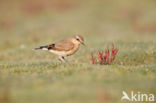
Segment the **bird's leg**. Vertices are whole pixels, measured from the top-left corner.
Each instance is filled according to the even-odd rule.
[[[63,57],[65,56],[59,56],[59,60],[63,62],[66,62],[65,58]]]
[[[65,62],[68,62],[68,59],[67,61],[66,56],[63,56],[63,60],[64,58]]]
[[[62,56],[63,61],[66,61],[64,56]]]

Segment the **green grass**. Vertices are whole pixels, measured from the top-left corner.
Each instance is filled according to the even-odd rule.
[[[155,6],[156,2],[151,0],[145,0],[138,5],[136,0],[128,1],[123,7],[124,0],[120,2],[109,0],[93,2],[85,1],[74,1],[78,5],[72,9],[66,10],[62,12],[58,10],[44,9],[41,12],[32,14],[26,13],[17,6],[22,4],[17,0],[14,5],[17,4],[14,9],[9,9],[5,6],[1,6],[3,13],[1,12],[0,20],[8,19],[10,17],[8,13],[14,14],[11,18],[17,22],[11,28],[0,24],[1,28],[0,29],[0,103],[74,103],[121,103],[122,92],[123,90],[129,93],[132,91],[144,93],[152,93],[156,95],[156,40],[156,33],[146,32],[148,33],[134,32],[129,22],[129,18],[123,18],[120,14],[124,8],[130,11],[139,11],[144,13],[139,21],[143,24],[149,24],[145,22],[156,22],[154,17],[156,17],[155,11],[156,7]],[[78,52],[74,55],[68,58],[68,63],[60,63],[55,55],[45,51],[34,51],[33,48],[55,42],[62,39],[77,33],[83,35],[87,46],[81,46]],[[107,44],[111,44],[112,42],[120,50],[115,61],[114,61],[112,65],[95,65],[91,64],[90,57],[91,52],[95,52],[106,49]],[[0,3],[0,5],[6,5],[4,2],[4,4]],[[5,14],[4,11],[8,11]]]

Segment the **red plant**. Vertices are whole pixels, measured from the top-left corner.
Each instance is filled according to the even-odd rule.
[[[98,63],[102,65],[109,65],[114,61],[119,50],[116,48],[114,48],[114,44],[112,44],[112,49],[110,52],[109,47],[108,45],[107,48],[105,51],[106,52],[100,51],[102,52],[98,51],[97,56],[97,58],[93,56],[93,51],[91,54],[91,60],[92,64],[98,64]]]
[[[94,57],[92,52],[91,54],[91,58],[92,64],[95,64],[96,63],[96,59]]]

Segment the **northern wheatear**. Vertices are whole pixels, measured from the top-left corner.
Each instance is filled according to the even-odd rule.
[[[65,57],[68,56],[72,55],[73,54],[79,49],[79,45],[82,44],[84,45],[84,41],[83,37],[79,35],[76,35],[74,36],[64,40],[60,41],[59,42],[44,46],[40,46],[39,48],[35,48],[35,50],[39,50],[39,49],[43,50],[47,50],[59,56],[59,59],[64,62],[65,62]]]

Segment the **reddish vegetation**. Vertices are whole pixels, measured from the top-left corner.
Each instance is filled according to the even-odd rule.
[[[62,12],[66,11],[71,10],[76,6],[74,1],[70,0],[61,1],[55,0],[37,0],[31,1],[33,0],[26,0],[28,1],[24,1],[22,6],[22,10],[28,14],[33,14],[40,13],[42,11],[50,10],[54,12]]]
[[[139,11],[131,11],[125,10],[121,12],[121,17],[123,17],[129,19],[132,29],[136,32],[140,32],[141,34],[144,33],[155,33],[156,31],[156,24],[149,24],[141,25],[140,23],[140,19],[144,16],[141,14],[144,14]]]
[[[1,94],[0,96],[0,103],[10,103],[10,89],[7,88],[7,85],[3,90],[4,91],[1,91],[2,96]]]
[[[97,90],[97,102],[100,103],[106,103],[110,101],[110,96],[108,92],[107,91],[107,90],[106,90],[101,89]]]
[[[108,45],[107,48],[104,53],[102,50],[101,52],[99,51],[98,50],[97,57],[96,59],[93,55],[93,51],[91,54],[91,58],[92,64],[97,64],[106,65],[110,65],[115,59],[118,52],[118,49],[116,48],[114,48],[114,44],[112,44],[112,50],[109,50],[109,49]]]
[[[143,32],[156,32],[156,24],[152,24],[142,25],[139,24],[139,18],[140,20],[139,15],[140,17],[139,13],[134,13],[130,15],[130,21],[132,25],[132,29],[133,27],[134,31]]]
[[[14,27],[16,23],[14,19],[10,18],[6,19],[0,19],[0,28],[6,29],[10,29]]]

